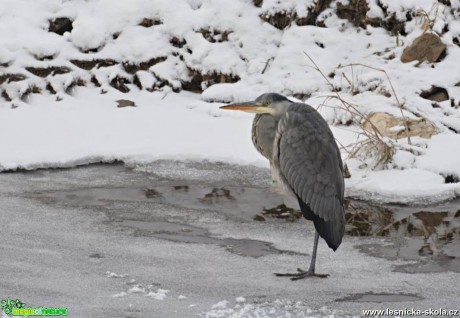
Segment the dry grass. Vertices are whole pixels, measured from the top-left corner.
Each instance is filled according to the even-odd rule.
[[[406,135],[407,137],[408,144],[411,145],[411,141],[409,133],[409,128],[408,121],[404,114],[403,110],[403,106],[404,106],[400,101],[397,95],[393,85],[389,77],[387,72],[385,70],[359,63],[353,63],[355,64],[350,64],[338,67],[340,68],[344,68],[349,67],[353,68],[353,66],[359,66],[377,71],[384,73],[389,84],[394,97],[399,108],[404,122]]]
[[[415,12],[415,16],[422,29],[424,33],[428,31],[433,31],[433,28],[437,20],[438,15],[440,8],[440,2],[438,1],[434,1],[432,6],[428,12],[423,9],[419,9]]]
[[[382,135],[378,128],[369,120],[368,116],[360,111],[358,105],[352,103],[344,99],[341,95],[339,91],[322,71],[312,58],[305,52],[304,53],[312,64],[311,67],[319,73],[330,87],[333,95],[327,96],[323,105],[327,106],[326,102],[330,99],[334,99],[340,102],[339,108],[351,114],[352,118],[358,118],[360,123],[367,122],[371,128],[370,131],[359,128],[358,139],[355,143],[347,147],[343,145],[338,141],[339,145],[347,152],[350,158],[354,158],[361,159],[363,154],[365,158],[371,156],[376,158],[373,168],[374,169],[391,161],[396,150],[396,144],[390,139]],[[359,66],[383,72],[389,83],[397,104],[399,107],[405,123],[406,130],[408,133],[408,126],[407,121],[403,113],[403,104],[400,103],[390,79],[386,71],[362,64],[349,64],[338,68],[344,68],[349,67],[353,70],[353,66]],[[349,83],[352,90],[354,89],[354,83],[344,76]],[[411,144],[410,136],[407,134],[408,143]]]

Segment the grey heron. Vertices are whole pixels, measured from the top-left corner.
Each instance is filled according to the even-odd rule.
[[[297,199],[303,215],[307,220],[313,221],[315,229],[314,245],[309,268],[306,272],[298,267],[297,273],[289,274],[274,274],[278,276],[287,276],[294,280],[310,277],[327,277],[327,274],[316,274],[315,269],[316,258],[319,236],[323,238],[329,247],[335,251],[341,243],[345,230],[345,216],[343,204],[344,192],[343,165],[340,152],[332,132],[327,123],[314,108],[306,104],[293,102],[281,95],[273,93],[265,93],[253,101],[231,104],[219,108],[230,110],[239,110],[256,114],[252,127],[252,140],[255,147],[260,153],[270,161],[273,181],[282,186],[283,190]]]

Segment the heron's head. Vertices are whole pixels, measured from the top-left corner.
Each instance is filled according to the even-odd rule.
[[[280,113],[289,106],[292,102],[288,99],[280,94],[272,93],[266,93],[259,96],[253,101],[237,103],[232,104],[219,107],[222,109],[233,110],[239,110],[252,113],[265,114],[269,114],[274,115]]]

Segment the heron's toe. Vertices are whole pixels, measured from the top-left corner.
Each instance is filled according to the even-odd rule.
[[[301,273],[293,277],[291,277],[291,281],[292,279],[293,281],[302,279],[315,277],[322,278],[326,278],[330,275],[328,274],[319,274],[312,272],[307,272],[309,271]]]
[[[280,277],[290,277],[291,281],[292,279],[293,281],[311,277],[326,278],[330,275],[328,274],[318,274],[313,271],[305,271],[299,268],[297,268],[298,273],[275,273],[275,276]]]

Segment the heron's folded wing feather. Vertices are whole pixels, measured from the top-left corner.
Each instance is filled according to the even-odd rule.
[[[275,138],[273,156],[272,161],[279,166],[279,173],[281,178],[292,190],[298,196],[307,204],[314,213],[326,221],[344,219],[342,205],[344,188],[341,157],[336,142],[330,129],[322,117],[310,106],[303,104],[293,104],[279,122]]]

